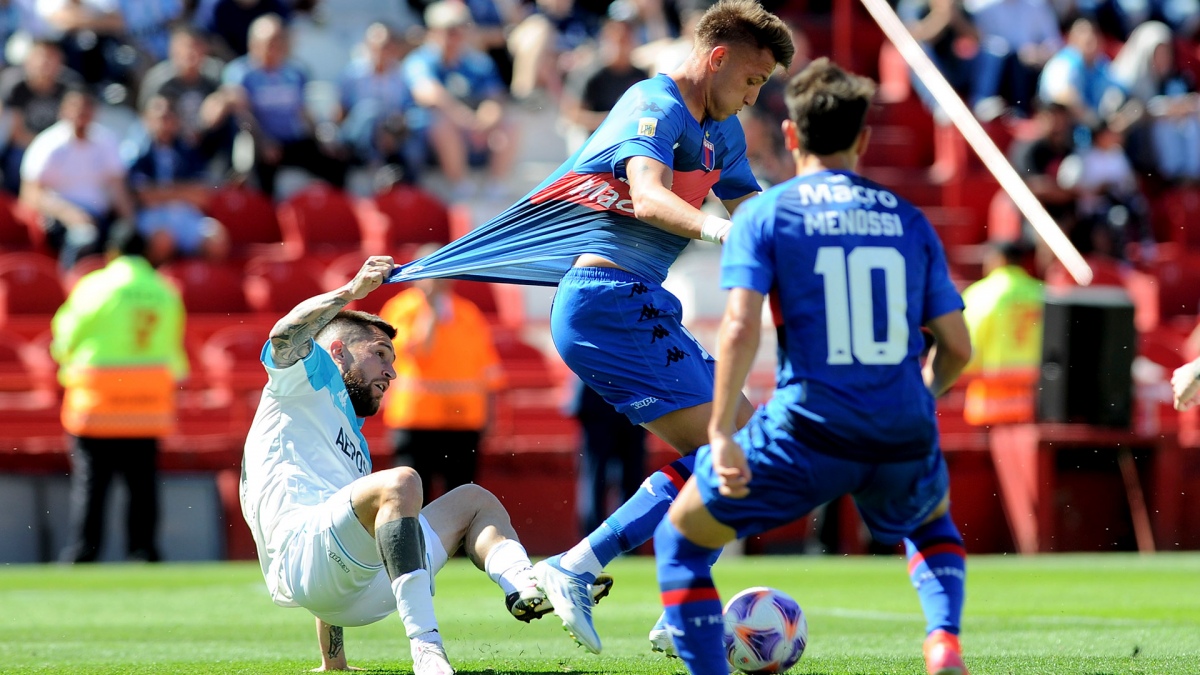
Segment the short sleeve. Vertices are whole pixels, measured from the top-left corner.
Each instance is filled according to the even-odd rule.
[[[222,71],[222,84],[234,86],[243,86],[247,70],[247,65],[245,57],[230,62]]]
[[[684,115],[689,114],[683,104],[666,93],[642,87],[635,95],[622,99],[619,106],[611,112],[605,124],[612,124],[610,146],[618,146],[612,158],[612,173],[619,178],[625,178],[625,162],[632,157],[641,156],[652,158],[674,169],[674,146],[684,133]]]
[[[275,364],[272,346],[269,340],[264,345],[260,358],[268,375],[266,390],[278,397],[301,396],[310,395],[326,387],[337,370],[329,354],[310,339],[310,351],[303,359],[285,368],[279,368]]]
[[[431,81],[440,82],[431,62],[423,51],[419,49],[408,56],[403,62],[403,69],[404,77],[410,89],[414,89]]]
[[[963,301],[950,277],[943,247],[932,226],[922,214],[916,212],[915,218],[919,219],[919,225],[925,234],[928,262],[923,313],[920,323],[925,324],[938,317],[964,308]]]
[[[733,225],[723,246],[721,264],[721,288],[727,290],[735,288],[745,288],[767,295],[775,284],[776,275],[773,251],[773,209],[769,206],[774,200],[769,197],[757,197],[743,205],[733,216]]]

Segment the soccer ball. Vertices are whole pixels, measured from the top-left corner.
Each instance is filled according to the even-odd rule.
[[[725,635],[724,640],[728,662],[735,669],[751,675],[762,673],[783,673],[793,666],[801,657],[806,646],[808,629],[806,617],[798,603],[788,595],[778,590],[765,587],[754,587],[742,591],[729,600],[724,609]]]

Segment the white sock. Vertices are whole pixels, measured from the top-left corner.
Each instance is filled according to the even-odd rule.
[[[397,604],[398,613],[405,627],[406,635],[410,638],[439,629],[434,611],[428,570],[418,569],[402,575],[392,581],[391,585]]]
[[[585,538],[561,556],[559,565],[566,570],[578,574],[590,574],[593,578],[603,572],[603,567],[595,554],[589,541]]]
[[[493,581],[499,585],[506,595],[518,591],[518,583],[524,574],[533,567],[525,549],[518,541],[511,539],[506,539],[491,547],[484,561],[484,570]]]

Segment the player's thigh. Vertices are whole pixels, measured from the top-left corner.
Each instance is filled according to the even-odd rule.
[[[696,491],[713,518],[736,531],[738,537],[752,536],[803,517],[817,507],[841,495],[852,492],[869,477],[870,466],[821,454],[805,446],[802,439],[793,438],[790,433],[774,425],[761,407],[735,438],[743,448],[751,475],[748,495],[742,499],[720,495],[718,477],[714,469],[710,446],[704,446],[698,452],[693,475]]]
[[[688,455],[709,442],[707,431],[712,414],[713,404],[709,402],[682,409],[671,411],[655,419],[645,422],[641,425],[670,445],[682,455]],[[742,394],[740,400],[737,421],[739,428],[747,424],[755,409]]]
[[[360,598],[374,582],[384,568],[375,540],[355,515],[351,500],[351,486],[346,486],[323,503],[297,512],[289,525],[293,532],[279,559],[278,571],[282,585],[288,589],[295,602],[321,617],[347,611],[361,602]],[[371,620],[379,620],[385,613]]]
[[[660,287],[622,270],[606,268],[574,268],[562,279],[550,313],[553,342],[564,361],[580,378],[633,423],[642,424],[676,411],[712,402],[714,360],[680,322],[682,308],[677,298]]]
[[[668,515],[671,522],[685,538],[697,545],[709,548],[720,548],[737,537],[737,533],[733,528],[718,521],[707,508],[694,480],[689,480],[680,491],[670,508]]]
[[[949,482],[947,469],[941,451],[937,450],[920,459],[878,465],[869,482],[853,496],[863,520],[877,540],[886,544],[896,543],[922,524],[948,511]]]

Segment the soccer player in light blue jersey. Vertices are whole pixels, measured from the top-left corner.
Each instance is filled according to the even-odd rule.
[[[797,166],[797,177],[768,190],[738,211],[723,253],[720,282],[730,292],[719,335],[720,350],[708,444],[697,452],[694,472],[654,534],[660,588],[675,649],[693,675],[727,675],[721,603],[710,573],[712,552],[737,537],[752,536],[804,516],[815,507],[845,494],[852,494],[865,523],[880,542],[905,542],[909,574],[927,619],[926,662],[930,675],[966,675],[957,638],[966,580],[963,541],[949,514],[948,476],[938,440],[934,398],[949,388],[970,358],[971,344],[962,315],[963,303],[949,277],[943,249],[931,225],[916,207],[853,172],[870,138],[864,120],[876,85],[821,58],[791,80],[786,96],[791,118],[782,129]],[[776,394],[738,431],[742,389],[759,345],[762,307],[769,296],[779,338]],[[937,342],[922,368],[923,326]]]
[[[648,541],[691,470],[694,451],[708,441],[705,431],[711,411],[714,360],[682,325],[680,300],[661,287],[670,265],[693,238],[722,243],[732,223],[698,209],[711,190],[730,212],[760,189],[750,170],[737,111],[755,101],[761,88],[778,66],[788,67],[795,50],[788,26],[753,0],[721,0],[699,19],[690,56],[676,71],[633,85],[577,154],[518,203],[468,235],[433,254],[404,266],[392,278],[393,282],[433,276],[558,286],[550,318],[554,343],[567,365],[615,408],[671,445],[685,456],[647,478],[643,488],[578,545],[537,565],[541,586],[573,639],[597,654],[602,645],[592,623],[590,586],[610,560]],[[659,625],[651,633],[651,644],[661,651],[669,648],[669,637]],[[737,420],[746,423],[753,411],[748,401],[739,396]]]

